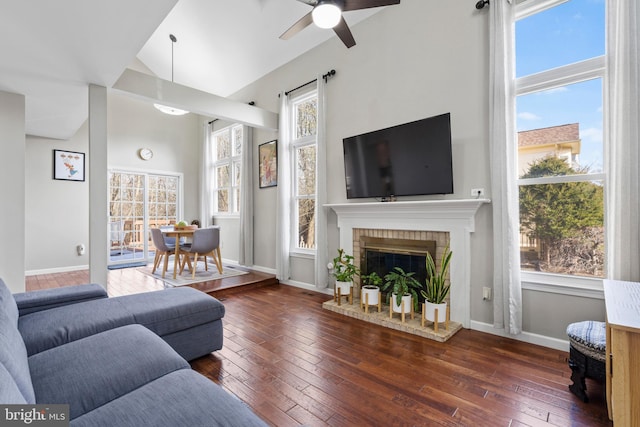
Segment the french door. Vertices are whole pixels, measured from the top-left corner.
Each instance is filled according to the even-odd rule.
[[[155,249],[150,240],[150,228],[160,227],[177,222],[179,211],[181,193],[180,176],[176,175],[113,170],[109,172],[109,243],[109,256],[108,265],[124,264],[148,261],[154,254]]]

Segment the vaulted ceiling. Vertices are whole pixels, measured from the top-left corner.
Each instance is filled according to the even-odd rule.
[[[173,46],[173,79],[177,83],[221,96],[228,96],[335,35],[332,30],[323,30],[310,26],[290,40],[280,40],[279,35],[310,10],[310,6],[295,0],[111,0],[68,0],[61,2],[46,0],[13,1],[2,0],[0,51],[0,90],[26,95],[26,130],[28,134],[50,138],[69,139],[87,119],[87,85],[94,84],[111,87],[127,67],[141,62],[147,71],[167,80],[172,79],[171,44],[168,34],[174,34],[178,40]],[[353,25],[381,9],[345,13],[345,18],[357,38]]]

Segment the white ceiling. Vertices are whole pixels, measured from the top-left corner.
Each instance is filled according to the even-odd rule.
[[[0,0],[0,23],[4,36],[0,38],[0,90],[26,95],[26,130],[27,134],[68,140],[87,119],[87,85],[91,83],[111,87],[126,68],[139,60],[160,78],[171,80],[171,33],[178,37],[174,46],[174,82],[221,96],[228,96],[321,43],[332,37],[340,43],[333,31],[310,26],[288,41],[280,40],[279,35],[310,10],[310,6],[295,0],[178,0],[111,0],[107,1],[89,0],[32,0],[26,1]],[[345,17],[350,27],[382,9],[377,8],[363,11],[346,12]]]

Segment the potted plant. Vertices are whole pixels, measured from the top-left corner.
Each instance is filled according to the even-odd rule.
[[[343,249],[338,249],[338,255],[333,260],[333,275],[336,279],[335,292],[338,298],[343,295],[351,295],[353,284],[353,278],[361,273],[360,272],[359,268],[353,264],[354,257],[345,253]]]
[[[390,300],[390,318],[393,312],[404,314],[410,312],[413,316],[413,306],[417,307],[418,299],[417,291],[421,287],[419,283],[414,277],[415,272],[405,272],[401,267],[395,267],[392,271],[385,275],[385,282],[381,289],[385,291],[391,290]]]
[[[435,263],[430,253],[427,253],[426,267],[427,273],[427,278],[424,289],[420,291],[425,300],[425,314],[426,320],[435,322],[436,318],[435,314],[437,309],[439,321],[444,321],[447,307],[446,299],[450,290],[450,283],[447,283],[447,280],[452,253],[447,243],[443,253],[442,262],[439,272],[436,267]]]
[[[361,308],[365,308],[368,313],[368,305],[378,305],[378,311],[382,310],[381,309],[380,287],[384,280],[374,271],[369,274],[361,276],[361,279],[363,284],[361,294]]]

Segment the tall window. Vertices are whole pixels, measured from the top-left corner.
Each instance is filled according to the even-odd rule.
[[[604,277],[604,203],[603,84],[605,69],[605,2],[585,0],[524,0],[516,8],[515,44],[516,48],[516,98],[519,189],[521,270],[576,276]]]
[[[242,125],[233,125],[214,132],[211,139],[213,146],[211,151],[213,156],[212,169],[212,183],[214,204],[213,211],[219,214],[235,214],[239,212],[240,206],[240,179],[243,130]]]
[[[292,209],[295,231],[292,235],[294,240],[291,247],[297,250],[315,250],[315,219],[316,197],[316,157],[318,100],[316,90],[292,99],[292,116],[291,124],[292,146],[293,175],[293,205]]]

